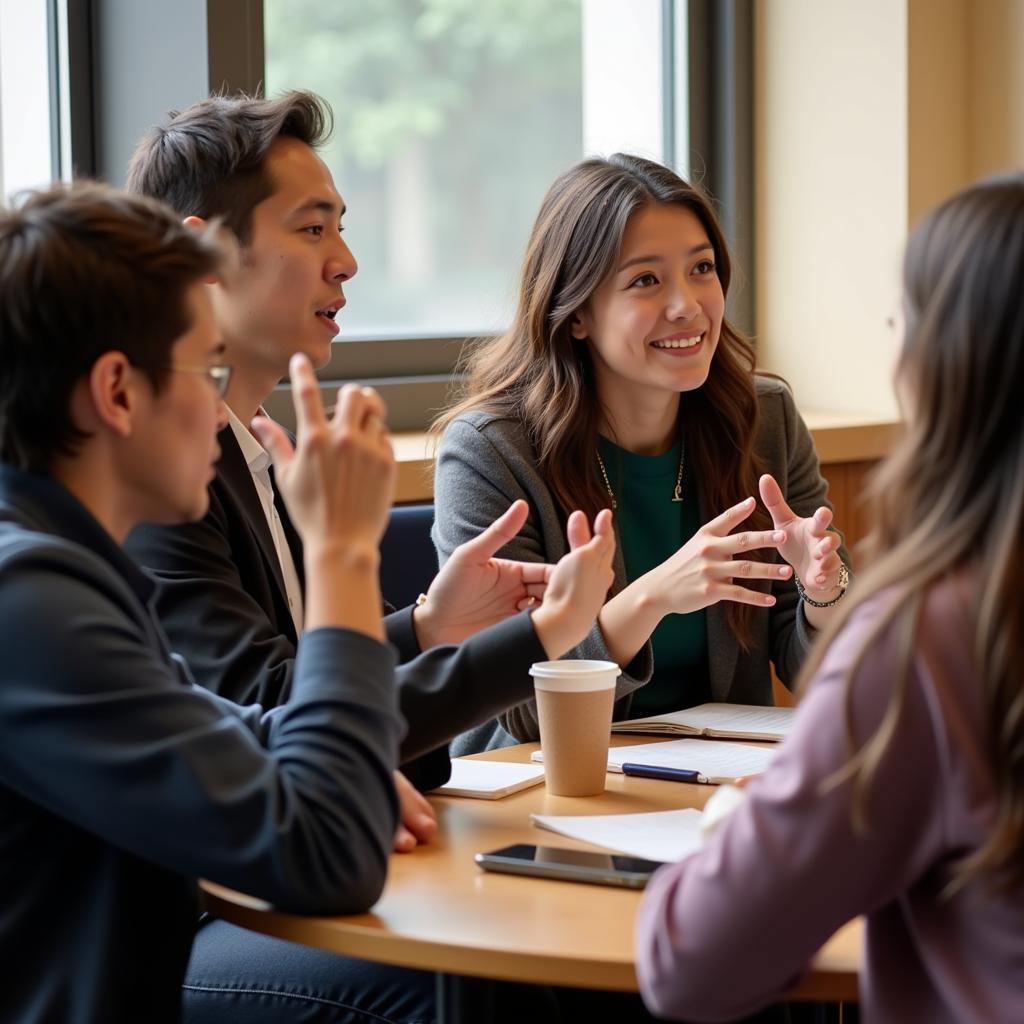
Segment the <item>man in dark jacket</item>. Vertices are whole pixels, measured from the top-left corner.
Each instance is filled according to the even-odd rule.
[[[274,100],[219,96],[194,104],[151,132],[139,145],[129,168],[128,189],[168,202],[191,225],[217,219],[240,246],[240,259],[214,284],[215,308],[234,372],[226,397],[230,419],[219,435],[222,458],[210,489],[210,511],[199,524],[142,527],[128,539],[128,551],[158,578],[156,607],[174,648],[186,656],[199,683],[234,700],[271,705],[288,697],[306,585],[301,547],[269,467],[267,454],[248,426],[286,371],[291,354],[302,351],[316,367],[327,363],[345,299],[342,286],[355,275],[358,265],[340,233],[345,206],[328,168],[315,151],[329,136],[331,113],[322,100],[308,92],[293,92]],[[421,789],[443,784],[448,774],[447,740],[532,695],[528,666],[552,645],[536,631],[538,620],[515,613],[541,599],[551,567],[493,558],[526,521],[527,507],[521,501],[471,545],[464,545],[428,590],[425,602],[386,616],[387,636],[399,652],[399,707],[409,726],[401,760],[408,765],[410,748],[436,748],[436,756],[409,768]]]
[[[374,556],[387,514],[395,467],[375,394],[352,388],[328,425],[313,391],[305,417],[330,437],[331,459],[312,458],[302,440],[278,477],[307,543],[306,624],[287,701],[272,712],[237,705],[194,685],[183,665],[172,657],[149,606],[154,586],[121,551],[124,537],[142,519],[175,522],[204,516],[224,411],[220,393],[229,376],[205,278],[218,268],[218,250],[159,203],[91,186],[36,194],[18,211],[0,214],[0,650],[0,960],[3,964],[2,1016],[16,1021],[176,1021],[181,1014],[181,987],[198,912],[196,878],[202,875],[298,911],[357,912],[372,906],[382,889],[397,813],[392,778],[402,727],[395,705],[392,653],[385,642]],[[338,474],[363,494],[359,504],[345,501]]]

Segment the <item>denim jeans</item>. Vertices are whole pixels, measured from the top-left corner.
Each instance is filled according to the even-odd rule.
[[[254,933],[218,920],[206,920],[197,931],[184,986],[184,1024],[229,1024],[236,1021],[248,1024],[279,1024],[284,1021],[305,1024],[433,1024],[435,1017],[435,981],[432,973],[374,963],[337,955]]]

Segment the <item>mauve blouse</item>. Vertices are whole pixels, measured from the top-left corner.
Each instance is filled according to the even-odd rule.
[[[970,651],[972,597],[968,582],[962,578],[937,585],[927,597],[916,641],[905,706],[869,791],[867,834],[854,831],[848,782],[822,793],[821,783],[847,762],[843,690],[845,669],[866,633],[902,599],[897,592],[882,593],[857,610],[830,650],[769,770],[749,785],[747,798],[699,852],[658,872],[647,889],[637,921],[637,970],[644,999],[657,1014],[697,1021],[722,1021],[745,1015],[781,997],[799,980],[816,952],[841,925],[857,915],[866,915],[866,946],[859,990],[866,1020],[874,1022],[1024,1022],[1024,891],[996,896],[977,878],[951,896],[943,895],[959,859],[981,847],[993,825],[995,800],[976,673]],[[853,692],[853,723],[858,742],[874,734],[890,701],[897,630],[886,625],[858,667]]]

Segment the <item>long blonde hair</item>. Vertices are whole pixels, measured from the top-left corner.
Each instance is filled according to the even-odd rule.
[[[1006,890],[1024,882],[1024,401],[1024,173],[980,183],[955,195],[929,214],[912,232],[904,262],[904,338],[896,375],[908,407],[906,434],[872,479],[868,495],[873,511],[873,529],[865,544],[868,569],[802,671],[801,685],[812,677],[828,644],[858,606],[888,587],[898,599],[862,644],[846,675],[846,730],[852,758],[832,782],[853,779],[853,821],[863,830],[868,788],[889,745],[906,700],[910,664],[925,596],[934,583],[967,568],[977,583],[972,610],[972,656],[983,703],[986,738],[997,795],[996,821],[986,844],[962,862],[952,888],[982,872]],[[897,630],[897,664],[891,666],[894,692],[876,733],[857,749],[851,716],[852,691],[859,664],[881,631],[892,626]]]
[[[521,421],[531,441],[540,472],[564,514],[579,507],[591,518],[607,504],[607,496],[596,475],[595,454],[601,414],[589,346],[572,338],[571,322],[614,266],[630,216],[648,204],[676,205],[692,211],[708,233],[723,294],[728,292],[732,269],[725,240],[708,198],[664,166],[639,157],[616,154],[607,159],[590,158],[575,165],[556,180],[545,197],[530,237],[522,269],[518,308],[507,332],[478,346],[463,366],[469,379],[465,397],[435,420],[434,429],[439,434],[454,418],[477,408]],[[725,320],[707,381],[699,388],[681,395],[680,410],[688,462],[699,476],[707,505],[716,511],[728,508],[756,492],[761,466],[754,450],[758,418],[753,347]],[[750,648],[757,608],[730,602],[725,616],[742,648]],[[767,513],[759,507],[744,524],[743,529],[771,529]]]

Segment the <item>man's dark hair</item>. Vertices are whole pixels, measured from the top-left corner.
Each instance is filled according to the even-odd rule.
[[[72,422],[69,403],[73,389],[105,352],[118,351],[148,375],[157,392],[166,382],[172,344],[191,327],[193,315],[185,297],[189,288],[217,269],[221,254],[212,241],[182,225],[179,218],[166,205],[91,182],[70,186],[58,185],[30,195],[18,208],[0,211],[0,461],[28,470],[47,472],[58,455],[72,455],[87,435]]]
[[[274,192],[274,184],[265,168],[268,151],[278,138],[289,137],[316,148],[325,142],[332,131],[333,115],[327,101],[308,91],[291,91],[272,101],[244,95],[205,98],[181,112],[171,111],[169,123],[152,129],[141,141],[130,162],[127,181],[128,190],[162,200],[183,216],[218,217],[244,246],[250,239],[252,210]]]

